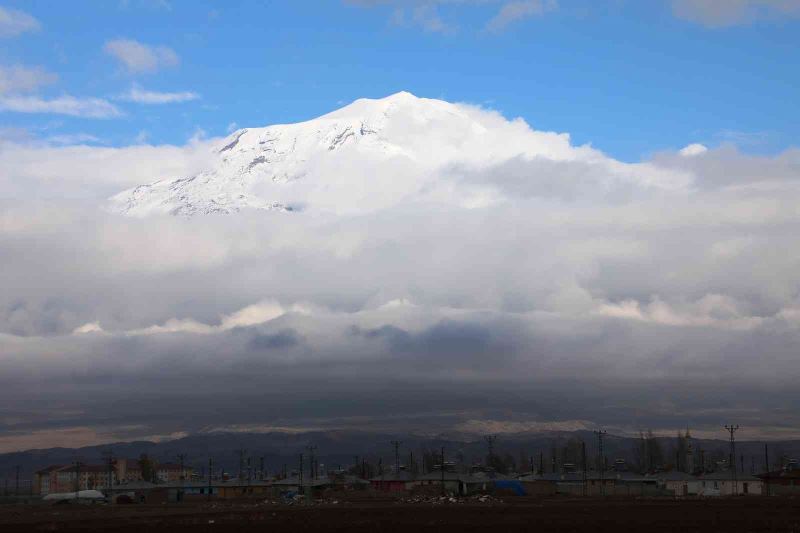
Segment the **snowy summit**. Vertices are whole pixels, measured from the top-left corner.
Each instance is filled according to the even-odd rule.
[[[341,213],[373,211],[412,198],[471,207],[485,205],[497,199],[497,192],[463,180],[461,174],[474,173],[516,158],[557,162],[579,161],[599,169],[599,181],[635,181],[658,185],[667,178],[645,165],[625,165],[589,147],[572,147],[568,134],[534,131],[522,120],[509,121],[497,113],[473,106],[417,97],[407,92],[400,92],[382,99],[362,99],[321,117],[301,123],[242,129],[212,143],[209,168],[195,175],[159,180],[124,191],[110,198],[110,210],[135,217],[156,214],[190,215],[219,213],[228,214],[247,209],[293,211],[311,208]]]

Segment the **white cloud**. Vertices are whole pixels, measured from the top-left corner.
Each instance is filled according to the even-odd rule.
[[[77,335],[78,334],[103,333],[104,331],[98,322],[90,322],[78,327],[74,329],[72,333]]]
[[[97,98],[78,98],[68,95],[49,99],[32,96],[12,96],[0,97],[0,110],[24,113],[34,113],[61,114],[71,116],[90,118],[112,118],[121,116],[122,112],[115,106],[106,100]]]
[[[75,133],[71,134],[65,134],[53,135],[46,138],[46,142],[59,145],[99,144],[103,142],[101,139],[94,135],[85,133]]]
[[[98,98],[78,98],[68,95],[49,99],[33,96],[0,96],[0,110],[24,113],[35,113],[58,114],[88,118],[97,118],[102,119],[122,116],[122,112],[115,106],[106,100]]]
[[[42,86],[54,83],[59,77],[41,67],[11,66],[4,66],[0,65],[0,96],[10,94],[31,92]]]
[[[555,9],[557,5],[555,0],[517,0],[504,3],[499,12],[487,23],[486,28],[489,31],[500,31],[506,28],[510,24],[528,18],[541,15],[551,10]]]
[[[258,303],[247,306],[229,315],[224,315],[220,317],[219,325],[211,325],[199,322],[193,319],[183,319],[171,318],[162,325],[155,325],[123,332],[117,332],[127,335],[148,335],[168,333],[179,333],[210,334],[228,331],[236,328],[253,326],[263,324],[282,316],[289,310],[308,314],[307,308],[297,304],[287,310],[275,300],[265,300]],[[73,331],[74,334],[98,331],[103,331],[94,327],[98,323],[89,323]]]
[[[452,33],[457,29],[454,25],[446,23],[440,17],[435,5],[431,4],[425,4],[412,9],[412,19],[415,24],[430,32],[443,33]]]
[[[364,7],[391,6],[392,10],[390,20],[393,25],[402,26],[415,26],[434,33],[452,34],[458,31],[459,25],[451,20],[444,20],[440,14],[439,8],[445,6],[450,9],[470,7],[472,8],[481,7],[487,4],[501,4],[499,11],[484,27],[489,31],[500,31],[513,22],[526,18],[543,14],[557,7],[557,0],[480,0],[425,0],[417,1],[395,0],[344,0],[348,4]]]
[[[180,103],[199,99],[200,95],[194,92],[185,91],[179,92],[158,92],[145,90],[137,85],[133,85],[130,90],[121,96],[120,99],[142,104],[157,104]]]
[[[121,148],[94,146],[41,146],[18,138],[0,144],[0,198],[27,197],[50,198],[77,198],[88,199],[95,203],[119,190],[149,181],[158,176],[172,178],[189,175],[200,171],[208,164],[209,144],[193,143],[183,147],[165,145],[159,146],[142,145],[146,140],[146,131],[137,146]]]
[[[179,62],[179,57],[171,48],[164,46],[152,46],[130,39],[117,39],[106,42],[103,48],[106,53],[114,57],[131,73],[150,73],[155,72],[161,68],[176,66]]]
[[[800,0],[672,0],[672,8],[675,16],[683,19],[710,27],[725,27],[751,23],[761,19],[772,19],[782,17],[800,17]]]
[[[238,124],[235,122],[230,122],[227,127],[226,130],[228,133],[231,133],[237,130],[238,128]]]
[[[702,154],[708,151],[708,148],[702,144],[697,143],[693,143],[686,146],[679,151],[680,155],[689,157]]]
[[[14,37],[29,31],[35,31],[40,29],[40,24],[37,19],[24,12],[0,6],[0,38]]]

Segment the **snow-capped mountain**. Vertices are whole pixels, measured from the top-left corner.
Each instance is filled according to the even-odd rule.
[[[162,213],[185,215],[237,212],[246,209],[294,211],[310,208],[338,212],[363,212],[393,205],[410,198],[468,206],[484,205],[497,199],[497,185],[482,183],[480,179],[464,179],[464,175],[480,175],[480,171],[517,158],[554,162],[579,161],[600,170],[598,180],[659,181],[658,171],[620,163],[591,148],[570,146],[569,135],[532,130],[523,120],[508,121],[499,114],[476,107],[423,98],[401,92],[382,99],[360,99],[336,111],[302,123],[243,129],[211,144],[212,156],[210,167],[195,175],[162,179],[121,192],[110,199],[110,210],[136,217]]]

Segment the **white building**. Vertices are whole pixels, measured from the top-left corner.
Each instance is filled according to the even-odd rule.
[[[722,471],[703,475],[698,477],[701,483],[699,495],[706,496],[757,495],[762,495],[762,480],[749,474],[743,473],[736,473],[736,480],[733,480],[731,471]]]

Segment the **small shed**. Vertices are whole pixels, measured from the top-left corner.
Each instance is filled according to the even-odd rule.
[[[374,477],[369,480],[371,487],[375,490],[383,492],[392,492],[394,493],[407,491],[419,483],[414,476],[407,472],[402,472],[396,473],[386,474]]]

